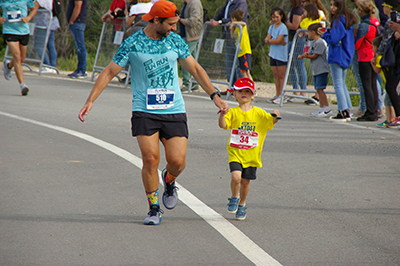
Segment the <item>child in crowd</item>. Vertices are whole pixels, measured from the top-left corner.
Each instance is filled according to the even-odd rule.
[[[352,107],[350,96],[345,83],[345,78],[347,69],[350,65],[355,52],[353,26],[356,20],[354,16],[348,11],[344,0],[330,0],[331,22],[331,28],[327,29],[325,33],[321,28],[317,31],[328,44],[329,51],[328,56],[328,61],[332,78],[338,105],[338,111],[336,116],[329,117],[332,121],[341,122],[351,121],[350,110]]]
[[[310,3],[313,4],[317,7],[319,15],[323,18],[321,20],[319,23],[323,26],[321,27],[326,27],[326,18],[330,16],[329,15],[325,7],[320,0],[306,0],[305,3],[305,5]]]
[[[231,32],[231,36],[233,39],[235,35],[238,42],[240,31],[240,27],[234,27],[234,25],[242,25],[242,35],[240,45],[240,51],[238,55],[240,73],[241,73],[242,77],[246,77],[252,79],[250,74],[251,62],[251,54],[252,54],[247,25],[243,20],[245,12],[240,8],[232,12],[231,17],[230,28]]]
[[[317,90],[320,106],[319,110],[311,114],[312,116],[321,117],[325,117],[332,112],[328,102],[327,97],[324,91],[327,85],[329,70],[327,60],[327,46],[324,40],[318,34],[318,29],[322,27],[321,23],[316,23],[308,26],[308,38],[315,40],[311,44],[311,49],[307,52],[302,55],[299,55],[299,59],[306,58],[310,58],[314,85],[315,89]]]
[[[231,188],[232,196],[229,200],[228,207],[228,213],[236,213],[236,219],[240,220],[244,220],[247,214],[245,205],[247,196],[249,191],[250,180],[255,180],[257,167],[262,167],[261,156],[264,141],[268,130],[272,130],[274,126],[277,122],[280,114],[278,110],[273,110],[274,114],[271,114],[260,108],[251,105],[251,102],[254,98],[255,93],[254,82],[248,78],[239,78],[234,85],[234,96],[239,105],[224,112],[221,112],[219,118],[219,126],[225,130],[231,129],[231,136],[228,142],[227,147],[229,155],[229,164],[231,175]]]
[[[319,13],[317,8],[315,4],[310,3],[308,4],[307,4],[303,7],[304,11],[302,18],[302,20],[300,23],[300,28],[304,29],[308,29],[308,26],[312,25],[310,24],[320,23],[322,19],[322,17]]]
[[[374,39],[372,43],[374,52],[375,52],[374,58],[371,61],[371,65],[373,69],[377,74],[381,73],[381,75],[383,83],[386,83],[386,79],[384,74],[381,70],[380,59],[381,61],[382,55],[378,54],[377,55],[377,50],[380,45],[382,41],[382,36],[379,36]],[[387,127],[389,123],[393,120],[395,116],[393,107],[388,94],[386,93],[385,92],[384,102],[386,115],[386,119],[383,123],[378,123],[377,126],[379,128],[383,128]]]
[[[357,32],[355,47],[357,51],[359,68],[359,72],[363,87],[366,106],[366,110],[363,116],[357,118],[357,121],[378,121],[378,99],[377,78],[377,74],[374,72],[370,63],[374,56],[373,48],[371,44],[376,35],[377,28],[380,24],[378,20],[374,15],[376,11],[375,3],[371,0],[358,0],[357,3],[358,12],[361,19]]]
[[[268,55],[270,58],[270,65],[274,75],[276,91],[276,95],[270,100],[272,103],[279,104],[282,98],[282,94],[284,81],[286,72],[286,67],[288,59],[288,51],[287,46],[288,36],[288,32],[287,28],[285,24],[286,18],[284,11],[280,7],[276,7],[271,10],[271,22],[274,24],[269,27],[267,36],[265,39],[266,44],[270,45],[270,50]]]

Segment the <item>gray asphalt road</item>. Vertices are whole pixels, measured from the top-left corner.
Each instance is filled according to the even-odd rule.
[[[263,154],[263,168],[259,169],[257,180],[251,183],[250,195],[247,201],[248,215],[246,221],[237,221],[226,210],[227,199],[230,195],[226,145],[229,133],[218,128],[216,109],[208,98],[201,94],[185,96],[190,132],[186,170],[179,178],[182,200],[173,211],[165,210],[161,226],[146,226],[142,224],[147,211],[147,204],[140,177],[141,170],[134,163],[141,156],[136,141],[130,134],[130,118],[131,98],[130,90],[111,86],[101,95],[85,123],[78,122],[77,115],[94,83],[29,75],[25,78],[31,89],[28,97],[20,97],[15,77],[0,84],[0,265],[264,265],[400,265],[400,165],[400,131],[396,129],[376,129],[373,123],[358,123],[334,124],[325,119],[312,118],[307,115],[317,108],[298,103],[284,105],[280,110],[283,118],[267,136]],[[254,104],[270,111],[277,107],[260,99]],[[163,168],[165,161],[163,157],[159,169]]]

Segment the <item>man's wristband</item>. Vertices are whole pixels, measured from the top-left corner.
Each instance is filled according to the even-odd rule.
[[[221,96],[219,92],[217,91],[216,91],[210,95],[211,100],[213,100],[214,96],[217,95],[221,98]]]

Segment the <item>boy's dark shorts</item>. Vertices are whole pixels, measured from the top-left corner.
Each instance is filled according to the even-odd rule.
[[[239,69],[242,70],[250,70],[251,68],[251,54],[244,54],[244,55],[238,58],[239,62]]]
[[[172,114],[153,114],[142,112],[132,112],[131,123],[132,136],[144,135],[149,136],[159,132],[161,138],[169,139],[173,137],[184,137],[188,138],[188,133],[187,120],[186,113]]]
[[[313,76],[313,80],[314,86],[316,90],[321,89],[325,89],[327,85],[328,79],[328,74],[330,73],[324,73],[322,74],[318,74],[320,75]]]
[[[243,168],[241,164],[237,162],[229,162],[230,172],[237,171],[241,171],[242,173],[242,178],[250,180],[254,180],[256,179],[256,175],[257,167],[253,167]]]
[[[288,62],[284,62],[279,60],[273,59],[275,58],[270,57],[270,66],[281,66],[285,65],[286,67],[287,63]]]
[[[29,34],[25,35],[6,34],[5,34],[3,36],[3,41],[6,46],[7,44],[7,42],[18,42],[22,45],[24,46],[28,45],[29,41]]]

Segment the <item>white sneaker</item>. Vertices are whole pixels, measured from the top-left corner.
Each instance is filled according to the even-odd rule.
[[[51,68],[44,67],[43,69],[42,67],[41,74],[45,74],[49,73],[53,74],[57,73],[57,71]]]
[[[282,95],[279,96],[275,99],[271,102],[275,104],[280,104],[282,97]],[[284,98],[283,101],[283,103],[286,103],[287,102],[287,98]]]
[[[12,76],[12,69],[9,69],[7,65],[10,61],[6,59],[3,62],[3,66],[4,76],[6,80],[10,80]]]
[[[279,97],[276,95],[272,98],[271,99],[267,99],[267,102],[271,103],[277,98]]]
[[[312,113],[311,112],[311,116],[318,117],[325,117],[323,116],[324,114],[325,108],[319,108],[319,110]]]

